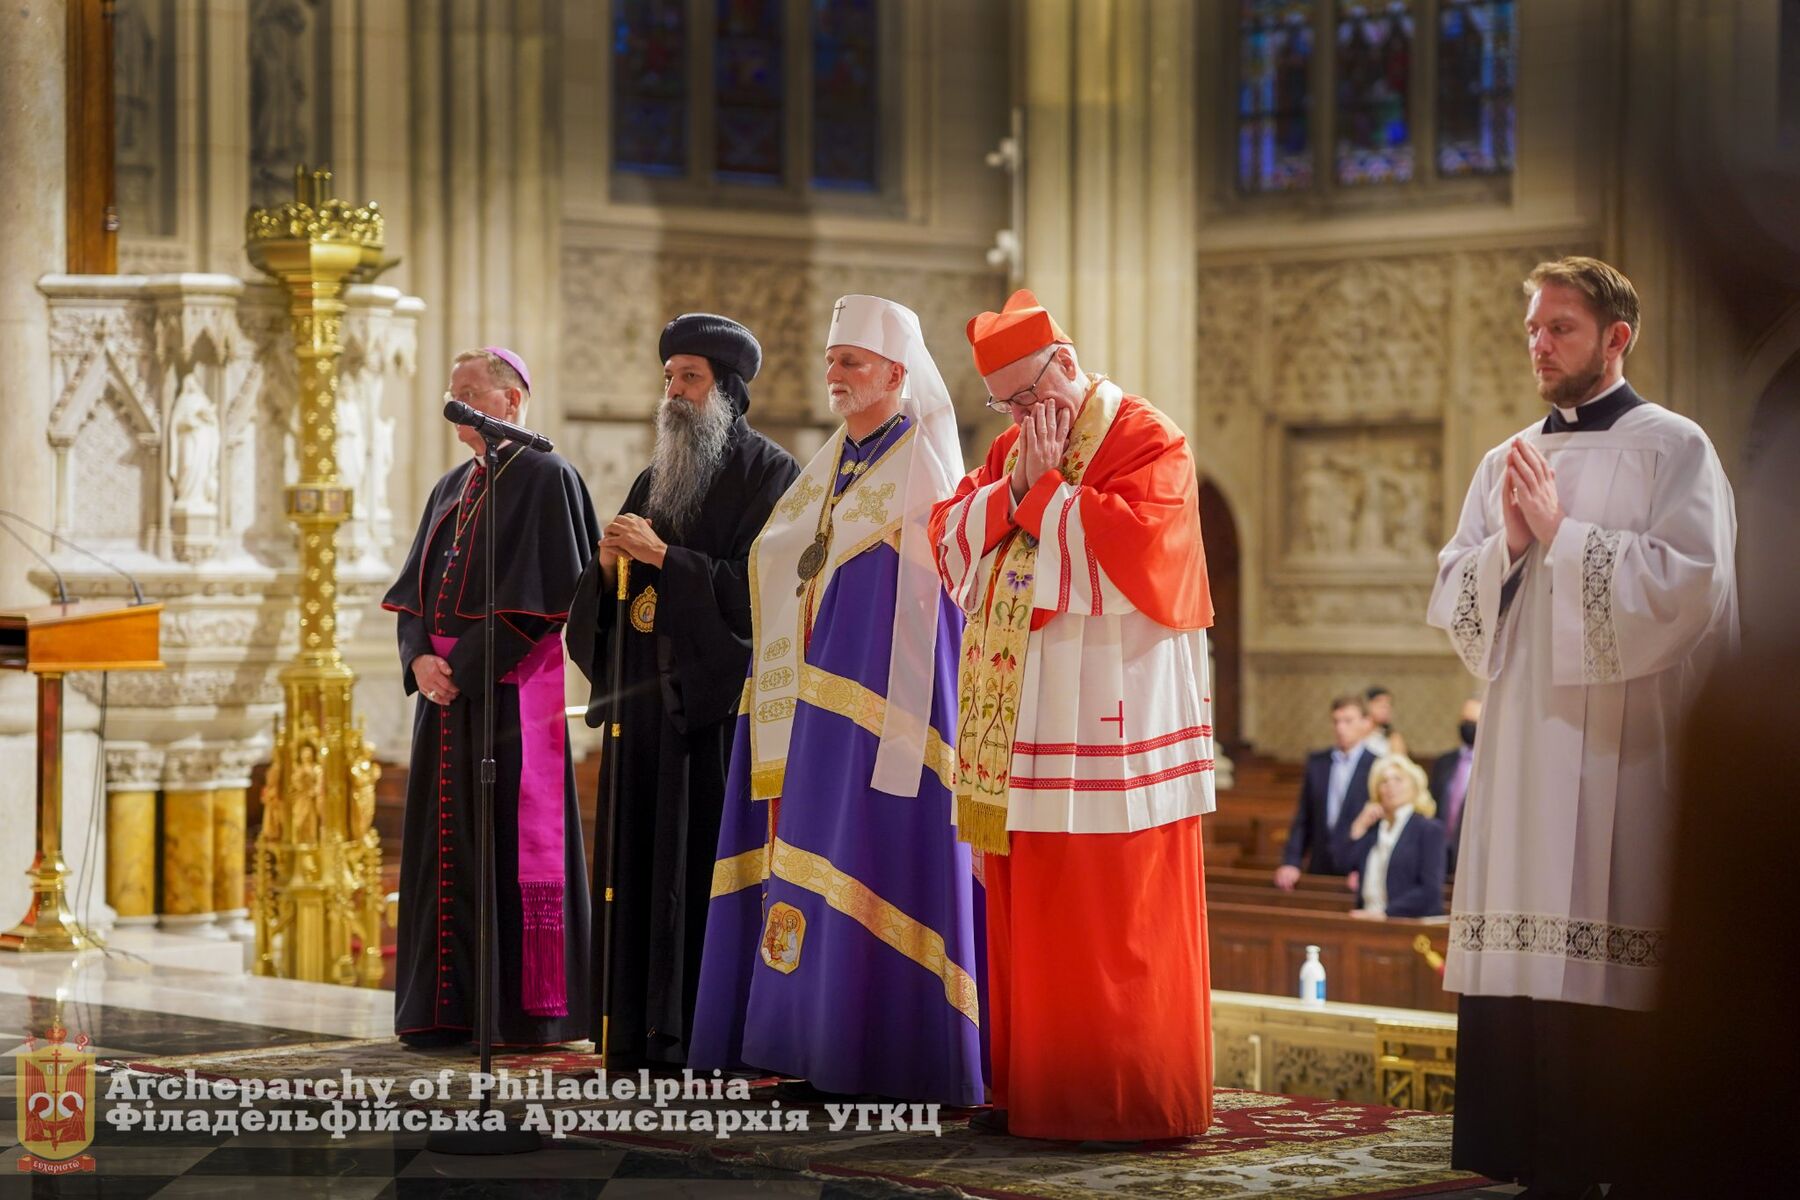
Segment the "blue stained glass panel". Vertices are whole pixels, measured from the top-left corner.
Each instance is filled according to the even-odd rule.
[[[1238,30],[1238,188],[1249,193],[1265,193],[1305,189],[1313,185],[1314,155],[1310,120],[1316,3],[1299,0],[1240,0]]]
[[[717,0],[717,33],[715,45],[715,169],[720,180],[768,185],[780,184],[784,174],[785,119],[781,0]]]
[[[1336,30],[1337,85],[1335,174],[1339,183],[1347,185],[1406,182],[1414,175],[1414,148],[1410,107],[1414,29],[1410,5],[1404,0],[1389,0],[1385,3],[1338,3]]]
[[[612,106],[613,164],[616,170],[653,175],[680,175],[686,172],[688,145],[688,33],[686,0],[613,0],[613,102]]]
[[[813,103],[813,148],[812,179],[814,187],[853,191],[875,191],[879,184],[879,0],[812,0]]]
[[[1511,173],[1514,161],[1516,58],[1516,15],[1513,1],[1475,2],[1468,0],[1441,0],[1438,37],[1438,129],[1437,164],[1440,175],[1452,177]]]

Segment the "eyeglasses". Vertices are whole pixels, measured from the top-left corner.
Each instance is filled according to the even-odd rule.
[[[443,400],[446,404],[452,401],[459,401],[472,406],[475,398],[496,392],[502,392],[507,389],[497,387],[492,387],[473,391],[466,391],[462,394],[458,395],[448,390],[443,393]]]
[[[1040,402],[1041,398],[1036,391],[1037,385],[1048,368],[1056,359],[1057,353],[1053,350],[1030,385],[1014,393],[1006,399],[997,398],[989,394],[985,405],[995,412],[1004,414],[1012,412],[1015,408],[1026,407]]]

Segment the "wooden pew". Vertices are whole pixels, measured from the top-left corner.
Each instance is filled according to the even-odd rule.
[[[1318,944],[1327,974],[1327,998],[1354,1003],[1455,1012],[1455,997],[1443,991],[1439,974],[1413,946],[1422,934],[1439,955],[1447,946],[1447,918],[1366,920],[1310,906],[1319,893],[1300,893],[1301,901],[1272,899],[1264,904],[1216,899],[1209,886],[1208,921],[1212,987],[1219,990],[1293,996],[1307,945]]]

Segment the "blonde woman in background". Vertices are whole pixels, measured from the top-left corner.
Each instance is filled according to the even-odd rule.
[[[1444,912],[1443,891],[1447,867],[1446,838],[1423,769],[1404,755],[1390,754],[1379,759],[1369,771],[1369,801],[1349,828],[1348,843],[1339,859],[1354,864],[1346,883],[1359,896],[1355,916],[1366,918],[1438,916]]]

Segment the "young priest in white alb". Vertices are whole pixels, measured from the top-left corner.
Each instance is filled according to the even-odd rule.
[[[1712,444],[1696,423],[1637,396],[1622,374],[1638,330],[1638,296],[1622,273],[1592,258],[1567,258],[1538,266],[1527,279],[1526,333],[1539,393],[1553,406],[1546,420],[1487,452],[1470,487],[1456,534],[1443,551],[1428,615],[1487,689],[1469,784],[1444,980],[1460,995],[1458,1085],[1453,1164],[1494,1178],[1520,1180],[1537,1196],[1573,1196],[1623,1175],[1617,1113],[1603,1090],[1625,1060],[1654,998],[1669,899],[1664,891],[1674,814],[1672,756],[1681,715],[1714,660],[1736,642],[1733,494]]]

